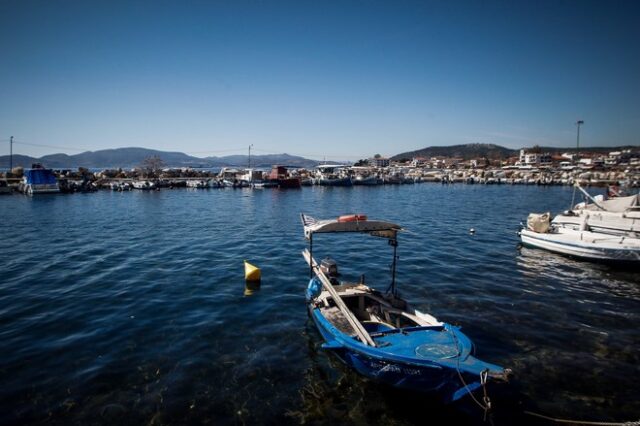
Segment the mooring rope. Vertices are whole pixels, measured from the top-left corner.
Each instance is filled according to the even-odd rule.
[[[524,413],[529,415],[551,421],[558,423],[581,425],[604,426],[640,426],[640,420],[636,421],[622,422],[608,422],[586,421],[578,420],[560,419],[547,416],[529,411],[524,411]]]
[[[479,401],[473,394],[471,390],[468,386],[462,375],[459,367],[460,359],[460,353],[457,336],[456,336],[454,331],[451,328],[448,330],[451,335],[458,351],[458,355],[456,358],[456,370],[459,378],[465,389],[472,399],[484,412],[483,421],[487,421],[487,415],[491,409],[491,402],[488,396],[486,388],[486,382],[488,374],[487,370],[483,370],[480,374],[480,382],[483,388],[484,395],[483,400],[484,404]]]
[[[484,404],[479,401],[468,386],[461,373],[459,366],[460,361],[459,356],[456,359],[456,370],[459,378],[465,389],[476,405],[484,411],[484,416],[483,420],[487,421],[487,415],[491,409],[491,402],[488,395],[486,386],[488,374],[488,370],[483,370],[480,374],[480,382],[482,386],[484,395],[483,400]],[[636,421],[616,422],[606,422],[590,421],[563,419],[555,418],[526,410],[522,413],[532,416],[558,423],[578,425],[597,426],[640,426],[640,420]],[[452,329],[448,330],[452,337],[457,348],[458,346],[458,340]],[[490,417],[489,421],[493,424]]]

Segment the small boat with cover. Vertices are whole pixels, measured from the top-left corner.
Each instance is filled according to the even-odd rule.
[[[347,365],[360,374],[375,381],[414,391],[426,392],[435,395],[443,402],[453,402],[492,383],[508,381],[510,370],[476,359],[473,343],[458,327],[439,321],[434,317],[411,307],[397,292],[395,280],[399,225],[385,221],[369,220],[365,215],[350,215],[330,220],[317,220],[302,213],[301,217],[305,235],[310,247],[302,252],[309,266],[311,279],[306,292],[308,311],[325,342],[321,347],[334,353]],[[393,250],[390,284],[385,294],[364,284],[364,276],[357,282],[342,282],[338,280],[337,265],[332,259],[324,259],[320,265],[313,258],[313,243],[315,234],[344,232],[362,233],[386,239]]]

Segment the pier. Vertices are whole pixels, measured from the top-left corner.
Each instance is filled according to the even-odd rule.
[[[621,166],[595,167],[557,167],[552,165],[536,167],[505,166],[501,167],[467,167],[432,168],[401,164],[392,164],[386,167],[334,165],[329,169],[323,165],[313,169],[291,169],[279,177],[289,179],[287,187],[291,187],[291,179],[300,181],[294,187],[315,185],[338,186],[357,186],[396,185],[426,183],[494,185],[570,185],[577,183],[585,187],[623,186],[629,188],[640,188],[640,158],[638,162]],[[218,172],[213,171],[183,168],[179,169],[166,169],[153,173],[144,173],[135,169],[127,171],[113,170],[90,171],[84,168],[76,170],[53,170],[60,187],[60,192],[66,193],[111,190],[182,188],[204,189],[209,188],[279,188],[278,180],[271,177],[268,170],[224,168]],[[12,172],[6,172],[0,177],[10,190],[20,192],[24,171],[20,168],[15,168]]]

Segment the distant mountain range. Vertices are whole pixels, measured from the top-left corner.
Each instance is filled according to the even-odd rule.
[[[13,166],[31,167],[32,163],[40,163],[49,168],[75,168],[79,167],[94,168],[133,168],[141,165],[145,158],[157,156],[165,163],[166,167],[200,167],[205,168],[214,167],[237,166],[246,167],[248,163],[248,155],[234,155],[230,156],[198,158],[179,152],[170,152],[154,150],[143,148],[119,148],[96,151],[89,151],[74,155],[60,154],[52,154],[37,158],[21,155],[13,155]],[[251,155],[251,167],[268,168],[275,164],[283,165],[291,167],[313,167],[319,163],[317,161],[286,154],[276,154],[272,155]],[[0,156],[0,168],[9,168],[10,156]]]
[[[167,167],[192,167],[197,168],[226,167],[246,167],[248,163],[248,155],[235,155],[219,157],[207,157],[203,158],[195,157],[179,152],[169,152],[133,147],[84,152],[76,155],[58,154],[52,154],[37,158],[21,155],[13,155],[13,166],[31,167],[32,163],[41,163],[46,167],[59,169],[83,167],[90,168],[132,168],[140,166],[145,158],[159,156]],[[410,159],[416,157],[453,157],[462,158],[466,160],[476,158],[503,159],[519,155],[519,151],[492,144],[467,144],[448,146],[434,146],[395,155],[390,160]],[[268,168],[276,164],[292,167],[311,168],[321,163],[317,161],[290,155],[286,154],[256,155],[251,155],[251,167]],[[625,149],[640,150],[639,146],[620,146],[618,147],[587,147],[581,148],[582,152],[603,152],[617,151]],[[575,151],[576,148],[534,147],[541,152],[558,153]],[[8,155],[0,156],[0,168],[8,168],[10,160]]]
[[[472,144],[446,146],[434,146],[408,152],[401,153],[393,156],[391,160],[411,159],[415,157],[423,157],[428,158],[441,156],[444,157],[455,157],[467,160],[475,158],[504,159],[519,155],[519,150],[511,149],[492,144],[483,144],[478,143]],[[617,147],[584,147],[579,150],[582,152],[605,153],[627,149],[640,150],[639,146],[621,146]],[[576,147],[537,147],[533,148],[524,148],[529,151],[534,149],[543,153],[553,153],[575,152]]]
[[[401,153],[391,157],[391,160],[410,159],[416,157],[423,157],[428,158],[441,156],[444,157],[454,157],[468,159],[485,157],[491,159],[507,158],[518,154],[519,151],[492,144],[470,144],[447,146],[436,146],[428,147],[413,151]]]

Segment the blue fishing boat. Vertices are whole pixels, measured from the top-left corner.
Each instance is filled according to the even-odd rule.
[[[397,293],[395,279],[399,225],[383,221],[368,220],[364,215],[349,215],[330,220],[317,220],[302,213],[301,217],[305,236],[310,246],[302,252],[309,266],[311,279],[307,288],[306,295],[309,313],[325,341],[321,348],[335,353],[346,365],[367,378],[401,388],[417,391],[432,393],[444,402],[453,402],[484,387],[491,382],[507,382],[510,370],[474,358],[474,345],[459,327],[439,321],[434,317],[413,308]],[[391,282],[385,294],[365,285],[364,276],[358,282],[339,281],[337,263],[328,257],[319,264],[313,259],[313,240],[316,233],[356,232],[386,238],[393,249]]]

